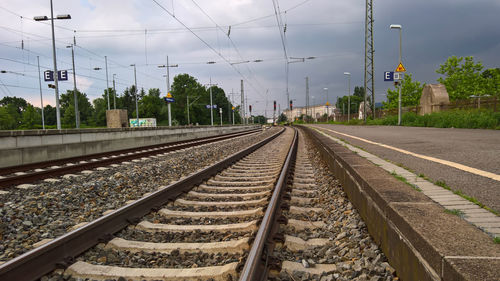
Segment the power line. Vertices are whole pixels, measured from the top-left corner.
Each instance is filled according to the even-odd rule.
[[[192,1],[202,12],[204,14],[216,25],[216,29],[217,28],[223,32],[224,35],[225,33],[227,37],[229,41],[232,45],[238,55],[243,62],[244,60],[244,59],[236,45],[230,36],[229,31],[226,33],[227,32],[220,27],[222,26],[220,26],[200,7],[195,0],[192,0]],[[257,83],[259,87],[263,88],[262,86],[248,65],[245,65],[247,69],[250,74],[255,80]]]
[[[258,94],[262,96],[252,83],[250,83],[246,77],[233,65],[232,65],[230,61],[226,58],[219,52],[215,49],[207,42],[204,40],[196,33],[192,30],[185,24],[159,3],[155,0],[151,0],[156,4],[160,7],[160,8],[166,12],[171,16],[178,22],[187,29],[210,49],[220,57],[234,69],[252,88],[254,88]]]

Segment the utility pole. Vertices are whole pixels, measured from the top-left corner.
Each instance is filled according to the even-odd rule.
[[[221,106],[219,109],[220,117],[220,124],[222,127],[223,123],[222,118],[222,114],[223,110]]]
[[[76,128],[80,128],[80,119],[78,105],[77,89],[76,82],[76,72],[75,68],[74,51],[74,46],[72,43],[69,47],[68,45],[67,48],[70,47],[72,51],[72,62],[73,72],[74,90],[73,88],[74,96],[75,122]]]
[[[186,100],[187,110],[187,125],[191,124],[190,123],[190,119],[189,106],[189,97],[190,96],[186,95],[186,98],[187,102]]]
[[[138,93],[137,95],[138,90],[137,86],[136,71],[136,65],[134,64],[130,65],[134,67],[134,74],[135,88],[135,92],[136,102],[135,100],[136,106],[136,111],[137,123],[137,127],[139,127],[140,126],[139,121],[138,101]]]
[[[249,117],[247,117],[246,110],[245,108],[245,122],[248,126],[249,122]],[[248,106],[248,100],[246,95],[245,98],[245,106]],[[251,109],[250,111],[250,116],[251,114]]]
[[[218,84],[212,84],[211,77],[210,78],[210,83],[207,85],[209,85],[210,99],[210,112],[211,122],[211,126],[215,125],[213,123],[213,107],[212,90],[212,86],[216,86]]]
[[[108,75],[108,71],[107,56],[105,56],[105,60],[106,74],[106,83],[107,87],[106,90],[107,96],[108,110],[110,110],[110,106],[109,91],[109,86]]]
[[[39,56],[37,56],[38,69],[39,79],[40,94],[41,104],[42,123],[42,129],[45,130],[44,115],[44,109],[43,102],[42,91],[41,76],[40,69]]]
[[[169,68],[174,67],[178,67],[178,64],[172,65],[169,64],[169,58],[167,54],[166,58],[167,64],[165,65],[160,65],[157,67],[162,68],[166,68],[167,72],[166,76],[167,90],[167,96],[169,95],[170,91],[170,87],[169,72]],[[171,102],[167,102],[168,114],[169,126],[172,126],[171,117]]]
[[[116,111],[116,95],[115,82],[115,78],[116,74],[111,75],[113,76],[113,94],[114,108]]]
[[[306,110],[305,119],[307,119],[309,107],[309,79],[308,77],[304,78],[306,79]]]
[[[364,73],[364,113],[363,115],[364,121],[366,124],[367,95],[371,92],[372,97],[372,101],[373,111],[372,109],[373,118],[375,117],[374,88],[374,50],[373,27],[373,0],[366,0],[365,17],[365,50]]]
[[[57,129],[61,131],[61,119],[60,108],[59,93],[58,78],[58,74],[56,58],[55,36],[54,25],[53,5],[52,0],[50,1],[51,7],[51,17],[52,39],[53,55],[54,71],[54,81],[55,85],[56,105],[56,117]]]
[[[245,99],[244,94],[244,89],[243,80],[241,80],[241,105],[240,107],[242,116],[242,124],[246,124],[245,104],[244,99]]]

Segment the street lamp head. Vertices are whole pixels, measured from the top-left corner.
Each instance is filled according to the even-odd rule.
[[[311,59],[315,59],[317,57],[313,56],[309,56],[311,57],[307,57],[306,59],[311,60]]]
[[[168,66],[165,65],[158,65],[158,68],[164,68]]]
[[[209,62],[206,63],[208,64],[215,64],[217,62],[213,61],[209,61]]]
[[[130,66],[135,66],[135,64],[130,64]]]
[[[390,29],[402,29],[402,26],[398,24],[391,24],[390,27]]]
[[[48,17],[46,16],[35,16],[34,19],[36,21],[43,21],[48,20]]]
[[[103,68],[98,67],[94,67],[93,70],[101,70]]]
[[[56,15],[58,16],[55,18],[60,19],[71,19],[71,16],[68,14],[64,14],[60,15]]]
[[[349,75],[350,77],[351,73],[347,72],[344,72],[344,75]]]

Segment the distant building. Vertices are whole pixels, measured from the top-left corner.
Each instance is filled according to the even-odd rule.
[[[320,118],[328,112],[329,117],[333,117],[335,116],[334,112],[337,112],[336,107],[335,105],[331,105],[327,107],[326,105],[312,105],[314,106],[309,106],[307,109],[307,115],[310,116],[316,120]],[[300,118],[303,114],[306,115],[306,107],[293,107],[292,111],[288,110],[288,109],[282,112],[287,116],[288,121],[292,121],[296,119],[296,118]]]

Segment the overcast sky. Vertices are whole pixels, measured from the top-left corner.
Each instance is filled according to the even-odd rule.
[[[76,37],[75,57],[78,88],[87,94],[91,100],[99,97],[106,86],[104,56],[108,57],[109,86],[112,87],[112,74],[116,74],[116,89],[120,93],[134,82],[132,63],[137,64],[137,82],[140,88],[161,88],[162,94],[166,91],[165,68],[157,68],[158,64],[166,64],[167,54],[171,64],[178,64],[179,68],[171,68],[171,81],[176,74],[187,73],[195,77],[203,84],[208,84],[210,78],[229,95],[233,90],[235,103],[239,104],[240,80],[244,78],[245,92],[255,114],[263,114],[267,103],[268,116],[272,109],[272,101],[277,100],[283,110],[286,106],[286,92],[285,57],[272,0],[155,0],[71,0],[54,0],[54,14],[71,14],[72,19],[56,21],[57,64],[59,69],[71,69],[71,50],[65,47]],[[473,56],[487,68],[500,67],[500,0],[422,0],[416,1],[374,0],[375,82],[376,101],[385,100],[387,90],[392,84],[383,81],[383,71],[393,71],[397,65],[399,37],[398,31],[388,29],[390,24],[401,24],[403,28],[403,62],[407,70],[415,79],[424,83],[435,83],[439,75],[434,71],[450,56]],[[289,64],[289,93],[297,107],[305,104],[305,76],[309,77],[311,104],[326,103],[325,86],[328,90],[330,102],[347,93],[347,79],[343,72],[352,72],[351,88],[363,85],[365,0],[280,0],[281,19],[286,25],[286,49],[288,57],[317,58]],[[24,97],[36,106],[40,106],[37,61],[39,55],[42,72],[53,67],[50,24],[32,21],[34,16],[50,15],[50,0],[3,0],[0,4],[0,69],[8,72],[0,74],[0,99],[6,95]],[[54,92],[42,81],[44,104],[55,104]],[[71,75],[69,80],[60,84],[60,93],[73,88]],[[230,40],[226,36],[231,25]],[[194,34],[178,21],[191,28]],[[95,67],[104,68],[96,72]],[[231,64],[246,61],[250,63]]]

